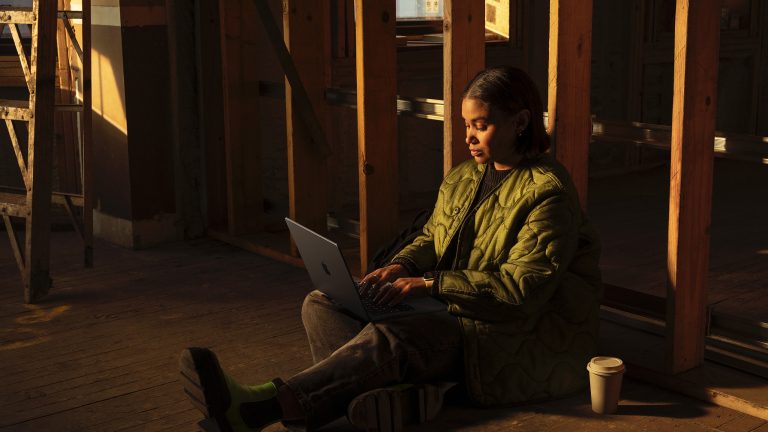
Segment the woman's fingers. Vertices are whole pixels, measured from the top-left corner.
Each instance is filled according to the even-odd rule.
[[[407,286],[400,282],[396,288],[392,285],[404,278],[404,269],[402,265],[396,264],[374,270],[363,278],[360,282],[360,295],[373,297],[374,302],[381,304],[388,304],[393,301],[400,302],[406,297],[408,291]]]
[[[360,287],[360,293],[364,296],[371,295],[371,291],[375,292],[376,287],[381,279],[380,273],[382,269],[377,269],[364,277],[359,283]]]
[[[374,303],[381,304],[381,302],[384,297],[387,293],[390,286],[390,284],[383,284],[374,288],[373,297],[373,299]]]
[[[400,289],[402,290],[398,290],[398,293],[389,301],[388,305],[391,306],[395,306],[400,303],[405,299],[407,295],[407,291]]]
[[[398,289],[392,284],[390,283],[385,283],[380,286],[375,296],[374,301],[378,304],[388,304],[395,295],[396,297]]]
[[[399,279],[394,283],[389,283],[382,285],[381,289],[378,291],[374,300],[378,304],[385,304],[391,306],[399,304],[408,296],[411,287],[410,283],[403,279]]]

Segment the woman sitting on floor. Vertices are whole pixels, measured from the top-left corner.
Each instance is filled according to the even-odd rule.
[[[542,102],[531,79],[517,68],[494,68],[479,72],[466,89],[461,107],[471,159],[451,169],[441,184],[434,211],[419,237],[397,254],[390,264],[365,276],[362,282],[375,292],[377,302],[394,305],[408,297],[432,296],[447,303],[447,311],[413,315],[374,323],[362,322],[319,291],[312,291],[304,301],[302,316],[315,364],[284,382],[278,379],[255,387],[238,384],[222,371],[213,352],[202,348],[190,348],[181,353],[181,368],[186,390],[195,405],[223,431],[253,431],[280,420],[286,425],[313,429],[347,414],[353,424],[372,431],[391,423],[425,420],[440,407],[419,407],[418,391],[443,391],[430,383],[460,382],[470,400],[481,406],[517,404],[569,395],[586,387],[586,364],[596,351],[601,280],[598,268],[599,242],[581,209],[575,188],[566,170],[547,151],[550,142],[544,128]]]

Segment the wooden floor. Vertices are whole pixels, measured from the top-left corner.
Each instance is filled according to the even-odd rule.
[[[218,353],[225,368],[243,382],[258,383],[277,377],[288,377],[311,363],[299,317],[301,299],[311,287],[305,271],[209,239],[136,252],[97,242],[95,269],[80,269],[78,243],[73,233],[54,233],[52,267],[55,284],[47,301],[37,306],[23,305],[18,272],[6,244],[0,244],[0,431],[194,431],[199,416],[184,397],[177,379],[177,355],[185,346],[210,346]],[[621,430],[632,431],[768,431],[765,421],[627,380],[619,414],[601,417],[590,412],[587,394],[549,403],[503,410],[479,410],[453,406],[443,411],[436,421],[413,430],[430,431],[468,430],[565,431]],[[352,430],[342,420],[328,430]],[[283,430],[278,424],[270,430]]]

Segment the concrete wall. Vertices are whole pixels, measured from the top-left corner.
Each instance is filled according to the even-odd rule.
[[[92,4],[93,124],[94,232],[96,236],[127,247],[141,248],[180,238],[176,225],[174,187],[173,149],[171,135],[167,32],[165,2],[161,0],[94,0]]]

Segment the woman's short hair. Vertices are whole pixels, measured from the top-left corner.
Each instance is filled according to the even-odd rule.
[[[495,67],[486,69],[478,73],[467,86],[463,94],[463,98],[474,99],[483,103],[492,111],[497,110],[509,115],[513,115],[523,109],[529,110],[531,115],[529,123],[517,140],[516,151],[528,157],[534,157],[547,151],[550,145],[549,137],[545,129],[543,119],[543,104],[538,91],[533,81],[523,70],[512,67]]]

